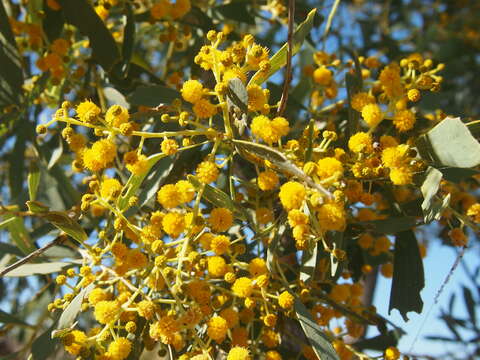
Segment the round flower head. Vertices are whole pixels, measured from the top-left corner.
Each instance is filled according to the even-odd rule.
[[[206,99],[200,99],[194,104],[193,109],[194,112],[197,117],[202,119],[203,118],[209,118],[213,116],[217,113],[217,107],[208,100]]]
[[[188,203],[194,199],[195,197],[195,190],[191,183],[189,181],[185,180],[180,180],[174,185],[177,189],[181,203]]]
[[[118,128],[129,120],[129,114],[127,109],[119,105],[112,105],[107,111],[105,117],[106,122],[110,125],[116,128]]]
[[[77,116],[82,122],[90,123],[95,122],[98,115],[100,115],[101,111],[101,110],[97,105],[92,102],[88,100],[81,102],[76,108]]]
[[[182,87],[181,92],[183,99],[191,103],[195,103],[197,102],[202,98],[203,94],[203,86],[199,81],[195,80],[189,80],[184,83]]]
[[[233,215],[231,211],[226,208],[216,208],[211,211],[209,221],[211,227],[213,231],[219,232],[223,232],[228,230],[232,226],[233,222]]]
[[[218,178],[219,172],[218,168],[214,162],[206,161],[204,161],[197,166],[196,173],[199,180],[199,181],[205,184],[209,184],[213,182]]]
[[[372,104],[368,104],[363,107],[361,112],[364,120],[370,128],[376,127],[384,118],[384,115],[379,105],[374,103],[370,103]]]
[[[341,162],[335,158],[331,157],[327,157],[320,159],[317,163],[317,174],[321,180],[331,179],[331,181],[336,180],[343,175],[343,170],[344,172],[343,166]]]
[[[324,66],[317,68],[313,73],[313,78],[316,83],[325,86],[329,85],[332,82],[333,76],[332,72],[328,69]]]
[[[120,310],[120,304],[116,301],[99,301],[95,306],[94,312],[94,316],[97,321],[102,324],[107,324],[113,322],[116,318]]]
[[[263,274],[266,274],[268,271],[265,261],[261,258],[255,258],[250,261],[248,269],[250,273],[253,277],[256,277]]]
[[[123,360],[127,358],[131,351],[131,343],[128,339],[121,337],[119,337],[110,343],[107,354],[108,354],[110,360]]]
[[[346,225],[346,214],[343,205],[335,203],[328,203],[323,205],[322,205],[318,211],[318,218],[319,224],[323,231],[343,231]]]
[[[230,245],[230,241],[229,237],[222,235],[218,235],[213,238],[210,244],[210,247],[213,252],[218,255],[222,255],[228,251]]]
[[[396,113],[393,119],[393,122],[395,126],[399,132],[404,132],[412,129],[416,121],[415,114],[409,110],[403,110]]]
[[[389,175],[390,179],[394,185],[404,185],[411,184],[413,181],[413,173],[412,171],[409,167],[405,166],[403,167],[397,167],[390,170],[390,174]]]
[[[220,343],[225,339],[228,329],[228,325],[227,321],[223,318],[219,316],[214,316],[209,320],[208,324],[207,333],[210,338]]]
[[[113,161],[116,155],[116,147],[114,143],[107,139],[103,139],[94,143],[90,149],[86,149],[83,153],[83,162],[86,168],[90,170],[95,172],[100,171],[108,167]]]
[[[367,93],[363,92],[359,92],[361,93],[357,93],[352,97],[351,104],[352,108],[359,112],[361,112],[363,108],[365,105],[375,103],[375,98]]]
[[[279,296],[278,300],[279,306],[285,309],[289,309],[293,307],[294,301],[295,300],[293,296],[287,291],[283,291]]]
[[[62,340],[66,351],[71,354],[74,355],[79,355],[87,340],[87,338],[86,334],[82,331],[77,330],[73,330],[73,331],[66,335]]]
[[[264,107],[267,101],[267,98],[264,91],[263,90],[259,85],[254,84],[247,86],[248,102],[248,107],[250,111],[261,111]]]
[[[233,285],[232,290],[236,296],[243,298],[249,297],[253,291],[253,287],[252,280],[247,277],[242,277],[238,279],[237,279]]]
[[[371,135],[369,133],[361,132],[357,132],[357,133],[350,137],[350,138],[348,142],[348,146],[351,151],[357,153],[363,152],[364,153],[368,153],[372,151],[373,149],[373,144]]]
[[[248,349],[247,349],[243,347],[235,346],[229,352],[227,358],[227,360],[251,360]]]
[[[278,176],[274,171],[268,170],[267,171],[260,173],[257,180],[259,188],[263,191],[266,191],[274,189],[278,184],[279,181]]]
[[[185,219],[184,215],[177,213],[172,212],[165,215],[162,221],[162,226],[164,231],[173,238],[177,238],[185,229]]]
[[[280,189],[279,197],[282,204],[284,208],[288,210],[301,208],[300,207],[305,199],[306,193],[305,187],[301,184],[297,182],[290,181],[282,185]]]
[[[180,203],[181,197],[176,186],[172,184],[168,184],[161,187],[157,194],[157,198],[158,202],[165,208],[168,209],[176,207],[181,204]]]
[[[211,277],[216,278],[221,278],[227,273],[228,269],[228,268],[225,261],[222,257],[218,256],[211,256],[213,257],[208,257],[207,264],[208,271]]]
[[[122,189],[122,185],[120,183],[117,179],[110,179],[106,178],[108,179],[103,180],[100,189],[100,193],[102,197],[109,200],[113,200],[119,196]]]
[[[161,149],[164,154],[169,155],[174,155],[178,150],[178,145],[175,139],[164,139],[161,144]]]

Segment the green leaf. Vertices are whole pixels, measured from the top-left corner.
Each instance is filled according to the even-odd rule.
[[[27,203],[26,204],[30,212],[37,214],[43,214],[49,211],[49,207],[46,205],[40,202],[36,201],[27,201]]]
[[[297,298],[295,301],[295,308],[296,314],[301,326],[313,349],[318,358],[322,360],[340,360],[330,341],[326,335],[322,332],[319,326],[312,317],[311,313],[307,309],[301,301]]]
[[[312,249],[302,251],[301,267],[300,272],[300,281],[307,282],[314,276],[316,267],[318,251],[319,244],[317,242]]]
[[[0,243],[0,253],[3,254],[12,254],[21,257],[24,255],[21,250],[17,247],[7,243],[1,242]],[[10,221],[15,218],[11,218],[13,219],[9,219],[9,221]],[[1,223],[0,225],[0,230],[1,228]]]
[[[410,216],[403,217],[392,217],[385,219],[379,220],[375,220],[364,222],[359,223],[364,225],[366,229],[379,233],[386,234],[393,234],[411,229],[422,224],[418,222],[416,217]]]
[[[83,302],[84,298],[88,297],[89,294],[93,289],[96,286],[92,283],[80,291],[66,308],[60,317],[56,331],[52,332],[52,338],[56,337],[61,336],[63,330],[68,329],[72,326],[78,314],[81,310],[81,306]]]
[[[332,239],[333,246],[334,250],[337,249],[343,250],[344,233],[338,231],[333,234]],[[335,257],[333,253],[334,252],[330,253],[330,260],[331,276],[334,277],[336,276],[340,263],[336,257]]]
[[[50,42],[52,42],[59,37],[60,37],[65,21],[63,14],[61,10],[56,11],[52,9],[48,6],[44,6],[44,8],[43,30],[47,36]]]
[[[129,2],[125,2],[125,12],[126,24],[124,30],[124,35],[122,49],[122,71],[124,76],[127,77],[130,62],[133,52],[135,40],[135,20],[132,8]]]
[[[151,169],[158,161],[166,156],[165,154],[162,153],[153,155],[148,158],[148,166],[146,170],[143,174],[137,175],[132,174],[127,182],[123,188],[122,195],[118,198],[117,203],[118,208],[122,211],[125,210],[128,205],[128,202],[131,197],[135,195],[138,189],[146,177],[149,173]]]
[[[47,166],[48,171],[49,170],[56,164],[57,164],[61,157],[63,153],[63,142],[61,137],[59,137],[59,145],[53,151]]]
[[[353,345],[355,348],[361,351],[365,349],[377,350],[383,352],[387,348],[391,346],[397,346],[399,340],[405,333],[400,329],[394,329],[396,330],[391,330],[386,333],[367,339],[362,340],[355,343]]]
[[[61,272],[65,268],[74,264],[74,262],[48,262],[50,263],[26,264],[22,265],[6,274],[5,277],[22,277],[41,274],[41,275],[54,273]]]
[[[204,186],[203,198],[210,202],[216,207],[223,207],[228,209],[238,218],[244,221],[248,220],[244,209],[233,201],[228,194],[217,188],[207,185],[202,184],[195,176],[189,174],[188,178],[189,182],[198,190]]]
[[[16,324],[30,326],[32,326],[22,320],[17,318],[14,316],[0,309],[0,323],[7,324]]]
[[[255,84],[259,85],[263,83],[275,73],[286,65],[287,61],[287,50],[288,46],[286,42],[279,51],[271,57],[270,62],[271,67],[268,72],[257,71],[250,80],[249,84]],[[296,54],[300,49],[306,36],[309,34],[312,28],[315,15],[317,9],[314,9],[309,12],[305,21],[300,24],[293,35],[292,52],[292,56]]]
[[[394,270],[391,288],[389,310],[389,314],[394,307],[399,311],[405,321],[408,321],[407,313],[411,310],[421,314],[423,303],[420,294],[425,285],[423,264],[418,246],[417,240],[413,231],[409,230],[400,233],[396,236],[394,254]]]
[[[426,172],[424,180],[421,186],[421,191],[423,195],[424,199],[421,206],[424,214],[424,221],[427,223],[437,218],[441,214],[432,212],[432,208],[434,204],[434,198],[439,189],[443,174],[438,170],[432,167],[429,167]]]
[[[128,109],[130,108],[130,104],[127,101],[124,95],[113,87],[106,87],[104,88],[103,89],[104,95],[110,105],[118,104]]]
[[[31,346],[32,352],[31,352],[33,360],[46,360],[51,359],[54,352],[55,352],[56,348],[59,344],[58,339],[52,339],[51,334],[55,328],[56,324],[55,322],[51,327],[44,332],[33,342]]]
[[[56,227],[61,230],[74,239],[81,243],[85,242],[88,238],[88,237],[84,230],[74,219],[70,218],[66,212],[54,211],[48,211],[50,212],[41,215],[44,219],[48,221]]]
[[[150,86],[141,86],[137,87],[133,93],[128,97],[129,102],[133,105],[141,105],[151,107],[155,107],[163,103],[167,104],[171,103],[174,99],[182,97],[179,92],[171,88],[165,86],[159,85],[152,85]]]
[[[13,33],[10,27],[10,22],[4,7],[4,3],[0,1],[0,64],[2,64],[0,70],[0,105],[20,104],[22,91],[23,80],[22,61],[17,48]]]
[[[89,38],[90,46],[92,49],[94,58],[105,70],[109,71],[115,63],[119,61],[120,55],[114,39],[112,35],[90,4],[85,0],[63,0],[61,3],[63,12],[65,16],[66,22],[74,25],[85,35]]]
[[[476,175],[480,174],[480,171],[475,169],[463,168],[448,167],[446,168],[441,168],[437,169],[442,172],[444,179],[453,182],[458,183],[465,179],[470,178],[474,175]]]
[[[477,322],[476,317],[476,310],[475,308],[476,304],[472,293],[470,289],[464,286],[463,287],[463,293],[465,305],[469,315],[471,323],[476,326]]]
[[[25,154],[27,138],[26,129],[25,129],[27,122],[25,121],[21,121],[17,123],[18,129],[14,147],[9,158],[9,180],[10,194],[13,202],[19,205],[23,204],[25,199],[22,199],[24,178],[25,160]]]
[[[468,128],[459,118],[455,118],[447,117],[427,133],[418,139],[417,144],[420,154],[423,158],[433,163],[445,166],[463,168],[471,168],[480,164],[480,143],[473,137]]]
[[[228,4],[217,6],[212,9],[219,13],[225,18],[237,21],[246,23],[251,25],[255,25],[255,18],[251,15],[252,11],[248,7],[248,2],[242,1],[236,1]]]
[[[29,173],[27,178],[28,182],[29,197],[31,201],[37,200],[36,199],[37,194],[39,183],[40,185],[40,170],[36,164],[32,163],[30,167]]]
[[[18,248],[22,251],[25,256],[38,249],[34,245],[25,226],[22,218],[11,215],[6,215],[5,217],[7,220],[12,218],[14,220],[10,220],[8,224],[8,229],[12,239]]]

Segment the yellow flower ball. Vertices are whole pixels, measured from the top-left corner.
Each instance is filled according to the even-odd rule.
[[[213,231],[219,232],[223,232],[228,230],[233,224],[233,214],[229,209],[225,208],[216,208],[211,211],[209,219],[210,226]]]
[[[217,107],[208,100],[206,99],[200,99],[194,104],[193,109],[194,112],[197,117],[202,119],[207,118],[209,118],[213,116],[217,113]]]
[[[409,167],[406,166],[402,167],[397,167],[390,170],[390,174],[389,175],[390,179],[394,185],[407,185],[413,183],[413,173],[412,171]]]
[[[371,135],[368,133],[362,132],[358,132],[351,137],[350,138],[348,142],[348,146],[351,151],[357,153],[369,153],[373,151],[373,143]]]
[[[331,179],[330,182],[335,181],[343,175],[344,170],[343,166],[341,162],[335,158],[331,157],[326,157],[321,159],[317,163],[317,174],[321,180]]]
[[[258,258],[258,257],[251,260],[248,267],[249,273],[254,277],[256,277],[267,273],[268,271],[265,261],[261,258]]]
[[[361,93],[356,93],[352,98],[351,103],[351,107],[357,111],[360,113],[365,105],[375,103],[375,98],[371,95],[365,92],[359,92]]]
[[[100,193],[102,197],[108,200],[112,200],[117,198],[120,194],[122,189],[122,185],[121,184],[117,179],[113,179],[107,178],[102,181],[100,189]]]
[[[157,194],[157,200],[164,208],[168,209],[177,207],[180,203],[181,199],[180,200],[180,195],[176,186],[172,184],[168,184],[161,187]]]
[[[97,117],[101,113],[101,109],[95,104],[88,100],[86,100],[82,102],[76,107],[77,117],[78,117],[80,121],[87,123],[92,123],[96,121]]]
[[[282,185],[280,189],[279,197],[281,202],[283,206],[286,210],[296,209],[300,208],[300,207],[305,199],[306,193],[305,187],[301,184],[297,182],[291,181]]]
[[[313,72],[313,78],[316,83],[325,86],[329,85],[332,81],[333,77],[332,71],[323,66],[318,68]]]
[[[115,301],[101,301],[96,304],[95,303],[94,316],[97,321],[102,324],[107,324],[112,322],[116,320],[117,314],[119,314],[121,308],[119,302]]]
[[[414,127],[416,120],[415,114],[409,110],[403,110],[396,113],[393,119],[393,122],[395,126],[399,132],[404,132],[410,130]]]
[[[185,180],[179,180],[175,185],[176,188],[179,195],[179,199],[181,203],[188,203],[192,201],[195,197],[195,190],[193,186],[189,181]]]
[[[105,119],[108,124],[113,127],[118,128],[123,124],[128,122],[129,118],[129,113],[127,109],[122,106],[118,105],[112,105],[107,111],[105,115]]]
[[[221,255],[225,253],[229,250],[230,242],[230,241],[229,237],[222,235],[218,235],[213,238],[210,244],[210,249],[217,255]]]
[[[318,220],[322,231],[344,231],[346,224],[346,213],[344,208],[342,204],[332,203],[328,203],[323,205],[322,205],[318,211]]]
[[[228,325],[227,321],[223,318],[219,316],[214,316],[209,320],[208,324],[207,333],[210,338],[220,343],[225,339],[228,329]]]
[[[209,184],[213,182],[218,178],[219,172],[217,165],[213,162],[209,161],[205,161],[201,163],[197,166],[196,173],[199,181],[205,184]]]
[[[127,358],[131,351],[132,345],[131,347],[131,343],[128,339],[121,337],[119,337],[109,344],[107,355],[108,354],[110,360],[123,360]]]
[[[174,155],[178,150],[178,145],[175,139],[164,139],[161,144],[161,149],[164,154],[169,155]]]
[[[241,277],[235,281],[232,287],[232,290],[236,296],[243,298],[249,297],[251,294],[253,290],[253,286],[252,281],[250,278],[246,277]]]
[[[260,173],[257,180],[259,188],[263,191],[267,191],[272,190],[278,185],[279,181],[278,175],[273,171],[269,170]]]
[[[203,86],[199,81],[195,80],[187,80],[183,85],[181,91],[182,96],[184,100],[189,102],[191,103],[195,103],[199,101],[202,97],[204,91]]]
[[[220,256],[210,256],[212,257],[208,257],[207,264],[208,271],[211,277],[216,278],[221,278],[227,273],[228,269],[228,267],[224,259]]]
[[[267,98],[264,91],[263,90],[259,85],[253,84],[252,85],[248,85],[247,89],[248,99],[248,107],[249,111],[261,111],[264,107],[267,102]]]
[[[236,346],[231,349],[228,354],[227,359],[228,360],[251,360],[248,349],[247,349],[243,347]]]
[[[278,298],[278,305],[284,309],[289,309],[293,307],[295,299],[288,291],[285,291],[281,293]]]
[[[370,103],[372,104],[368,104],[363,107],[361,113],[364,120],[370,128],[376,127],[384,118],[384,115],[379,105],[375,103]]]
[[[173,238],[177,238],[185,229],[185,217],[181,214],[172,212],[165,215],[162,221],[162,226],[164,231]]]

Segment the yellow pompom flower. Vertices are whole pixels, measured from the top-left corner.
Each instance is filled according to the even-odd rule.
[[[375,98],[371,95],[365,92],[359,92],[361,93],[356,93],[352,98],[351,103],[351,107],[357,111],[360,113],[365,105],[375,103]]]
[[[103,198],[110,200],[116,199],[120,194],[122,189],[122,185],[121,184],[117,179],[107,178],[102,181],[100,189],[100,193]]]
[[[265,261],[261,258],[255,258],[251,260],[249,264],[248,269],[250,273],[253,277],[256,277],[267,273],[268,271]]]
[[[180,195],[176,186],[172,184],[168,184],[161,187],[157,194],[157,200],[164,208],[168,209],[177,207],[180,203],[181,199],[180,200]]]
[[[396,64],[390,64],[384,68],[381,72],[379,76],[379,80],[387,97],[391,99],[397,98],[401,96],[403,92],[403,88],[401,82],[400,71],[400,67]]]
[[[295,299],[288,291],[284,291],[279,295],[278,300],[279,306],[283,308],[284,309],[289,309],[293,307],[294,301]]]
[[[218,235],[213,238],[210,244],[210,249],[217,255],[221,255],[227,252],[229,248],[230,244],[230,240],[229,237],[222,235]]]
[[[230,307],[225,309],[220,312],[220,316],[226,320],[229,328],[233,328],[237,325],[239,321],[239,317],[238,313],[234,308]]]
[[[131,351],[132,345],[131,347],[131,342],[127,339],[123,337],[118,337],[118,338],[111,342],[108,348],[107,356],[108,355],[110,360],[123,360],[127,358]]]
[[[382,152],[381,158],[383,165],[390,168],[401,167],[406,165],[407,157],[407,153],[409,149],[408,145],[402,144],[403,145],[394,146],[385,148]]]
[[[323,66],[318,68],[313,72],[313,80],[318,84],[325,86],[329,85],[332,81],[333,77],[332,71]]]
[[[91,305],[95,305],[99,303],[100,301],[104,301],[109,299],[109,293],[108,293],[104,290],[100,288],[94,288],[90,293],[88,297],[88,300]]]
[[[151,301],[147,300],[143,300],[136,304],[138,314],[142,317],[148,320],[152,320],[154,316],[156,311],[156,307],[155,304]]]
[[[413,174],[412,170],[408,167],[406,166],[402,166],[404,167],[400,167],[392,168],[389,175],[390,179],[394,185],[404,185],[411,184],[413,181]]]
[[[376,126],[384,119],[384,115],[379,105],[375,103],[370,103],[372,104],[368,104],[363,107],[361,113],[364,120],[370,128],[372,128]]]
[[[172,212],[165,215],[162,221],[162,226],[164,231],[173,238],[177,238],[185,229],[185,217],[181,214]]]
[[[252,119],[251,128],[252,134],[257,137],[265,140],[266,131],[268,130],[271,132],[272,128],[271,130],[270,119],[266,116],[262,115],[258,115],[260,116],[257,116]]]
[[[252,85],[248,85],[247,89],[248,99],[248,107],[249,111],[261,111],[264,107],[267,102],[267,98],[264,91],[263,90],[259,85],[253,84]]]
[[[216,278],[221,278],[227,273],[228,269],[228,268],[225,261],[222,257],[218,256],[212,256],[207,258],[207,265],[208,271],[211,277]]]
[[[318,211],[318,219],[320,227],[324,231],[344,231],[346,224],[346,213],[343,205],[335,203],[328,203],[323,205],[322,205]]]
[[[218,168],[214,162],[208,161],[204,161],[197,166],[196,173],[199,181],[205,184],[209,184],[213,182],[218,178],[219,172]]]
[[[232,287],[232,290],[236,296],[243,298],[249,297],[251,294],[253,290],[253,286],[252,281],[250,278],[246,277],[242,277],[237,279],[234,283]]]
[[[62,339],[63,341],[64,347],[67,352],[73,355],[79,355],[81,350],[85,346],[87,339],[87,338],[86,334],[82,331],[77,330],[73,330]]]
[[[219,232],[223,232],[228,230],[232,226],[233,222],[233,214],[229,209],[225,208],[216,208],[211,211],[209,220],[210,226],[213,231]]]
[[[208,100],[206,99],[200,99],[194,104],[193,109],[194,112],[197,117],[202,119],[205,118],[209,118],[213,116],[217,113],[217,107]]]
[[[371,135],[369,133],[361,132],[357,132],[357,133],[350,137],[349,141],[348,142],[348,146],[351,151],[357,153],[369,153],[373,151],[373,143]]]
[[[466,214],[471,217],[473,217],[473,221],[477,223],[480,223],[480,203],[474,203],[476,204],[472,204],[468,209]]]
[[[181,203],[187,203],[193,200],[195,196],[195,190],[191,183],[189,181],[185,180],[179,180],[175,185],[176,188],[179,195],[179,199]]]
[[[236,346],[229,351],[227,358],[227,360],[251,360],[251,357],[247,348]]]
[[[279,197],[281,202],[283,206],[286,210],[296,209],[300,208],[300,207],[305,199],[306,193],[305,187],[301,184],[297,182],[290,181],[282,185],[280,189]]]
[[[70,136],[66,139],[70,149],[74,152],[79,152],[84,148],[86,143],[86,139],[84,135],[80,134],[74,134]]]
[[[97,321],[102,324],[107,324],[112,322],[116,320],[117,316],[119,313],[121,308],[119,302],[115,301],[101,301],[96,304],[95,303],[94,316]]]
[[[208,324],[207,333],[210,338],[220,343],[225,339],[228,329],[228,325],[227,321],[223,318],[219,316],[214,316],[209,320]]]
[[[404,132],[410,130],[414,127],[416,120],[415,114],[409,110],[403,110],[396,113],[393,119],[393,123],[398,131],[400,132]]]
[[[187,80],[183,85],[181,91],[182,96],[184,100],[189,102],[191,103],[195,103],[199,101],[202,97],[204,91],[203,86],[199,81],[195,80]]]
[[[189,12],[191,8],[191,4],[190,0],[176,0],[171,9],[170,14],[173,19],[178,19],[182,17]]]
[[[385,360],[398,360],[400,357],[400,353],[399,351],[396,347],[390,346],[385,351]]]
[[[155,3],[150,10],[150,13],[153,19],[158,20],[162,19],[169,15],[171,11],[171,7],[172,7],[169,1],[167,0],[162,0],[160,1]]]
[[[293,209],[288,212],[288,220],[289,224],[292,228],[299,225],[306,225],[309,223],[309,219],[307,215],[301,211],[297,209]]]
[[[281,137],[288,135],[288,134],[290,130],[288,121],[283,117],[276,117],[271,121],[271,125],[273,129],[275,134],[278,138],[278,140],[272,142],[274,142],[278,141]]]
[[[146,172],[149,168],[149,164],[148,160],[145,155],[138,155],[133,163],[128,163],[126,166],[129,171],[133,174],[136,175],[140,175]]]
[[[137,249],[132,249],[128,251],[126,261],[125,261],[128,267],[131,268],[138,269],[143,268],[147,265],[148,261],[147,257],[142,253],[140,249],[136,248]]]
[[[127,109],[122,106],[118,105],[112,105],[107,111],[105,115],[105,119],[108,124],[113,127],[118,128],[129,120],[129,113]]]
[[[90,123],[95,122],[95,121],[97,117],[101,113],[101,109],[94,103],[89,100],[86,100],[82,102],[76,107],[77,116],[79,120],[86,123]]]
[[[274,171],[268,170],[259,174],[257,182],[259,187],[262,191],[266,191],[274,189],[278,184],[279,180],[278,176]]]
[[[86,168],[90,170],[95,172],[100,171],[108,167],[113,161],[116,155],[116,145],[111,141],[107,139],[103,139],[94,143],[90,149],[86,149],[83,153],[83,162]]]
[[[161,149],[164,154],[169,155],[174,155],[178,150],[178,145],[175,139],[164,139],[161,144]]]
[[[344,171],[343,166],[341,162],[335,158],[331,157],[326,157],[321,159],[317,163],[317,174],[321,180],[329,179],[330,177],[334,181],[341,177]]]
[[[265,360],[282,360],[282,357],[277,351],[271,350],[265,354]]]

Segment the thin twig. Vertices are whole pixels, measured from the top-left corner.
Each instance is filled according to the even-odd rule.
[[[283,88],[279,107],[276,115],[281,116],[285,110],[288,98],[288,93],[292,76],[292,70],[293,40],[293,30],[295,7],[295,0],[289,0],[288,17],[288,26],[287,49],[287,60],[285,76],[285,80]]]
[[[44,246],[34,251],[28,255],[2,270],[0,273],[0,277],[4,276],[8,273],[26,263],[39,256],[46,251],[46,250],[54,245],[57,245],[63,242],[67,238],[66,236],[62,234]]]

